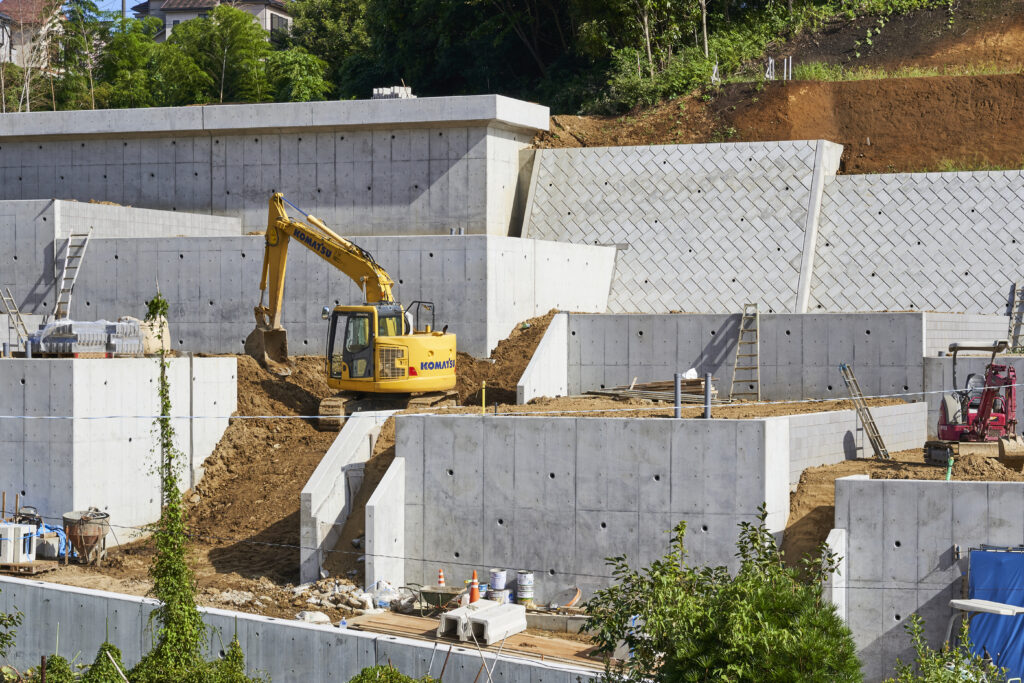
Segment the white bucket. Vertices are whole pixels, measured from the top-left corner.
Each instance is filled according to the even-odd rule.
[[[497,568],[491,568],[489,572],[489,580],[491,588],[496,591],[504,590],[506,586],[506,570]]]

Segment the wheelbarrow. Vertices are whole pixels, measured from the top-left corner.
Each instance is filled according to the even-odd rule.
[[[454,586],[425,586],[415,583],[410,583],[402,588],[409,590],[418,595],[421,605],[420,612],[422,617],[424,613],[423,605],[429,605],[428,612],[438,609],[442,610],[449,606],[453,601],[456,602],[461,595],[466,592],[466,589]]]

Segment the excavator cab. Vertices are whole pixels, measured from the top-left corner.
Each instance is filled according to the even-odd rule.
[[[327,353],[329,378],[336,380],[365,380],[374,378],[374,349],[376,339],[380,337],[396,337],[408,333],[404,313],[398,304],[374,306],[338,306],[329,316],[330,322]]]

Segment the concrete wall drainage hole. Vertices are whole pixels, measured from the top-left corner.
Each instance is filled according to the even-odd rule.
[[[452,469],[447,469],[446,472],[448,476],[454,476],[454,470]]]
[[[900,548],[901,546],[901,542],[898,540],[896,540],[894,544],[895,549],[896,548]]]

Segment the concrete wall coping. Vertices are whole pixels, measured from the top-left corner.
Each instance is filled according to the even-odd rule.
[[[110,110],[11,113],[0,115],[0,139],[93,135],[107,137],[170,134],[190,135],[215,132],[236,133],[269,130],[276,132],[299,129],[312,129],[454,126],[500,124],[511,128],[531,130],[548,130],[548,107],[498,95],[472,96],[424,98],[402,100],[369,100],[200,106]]]

